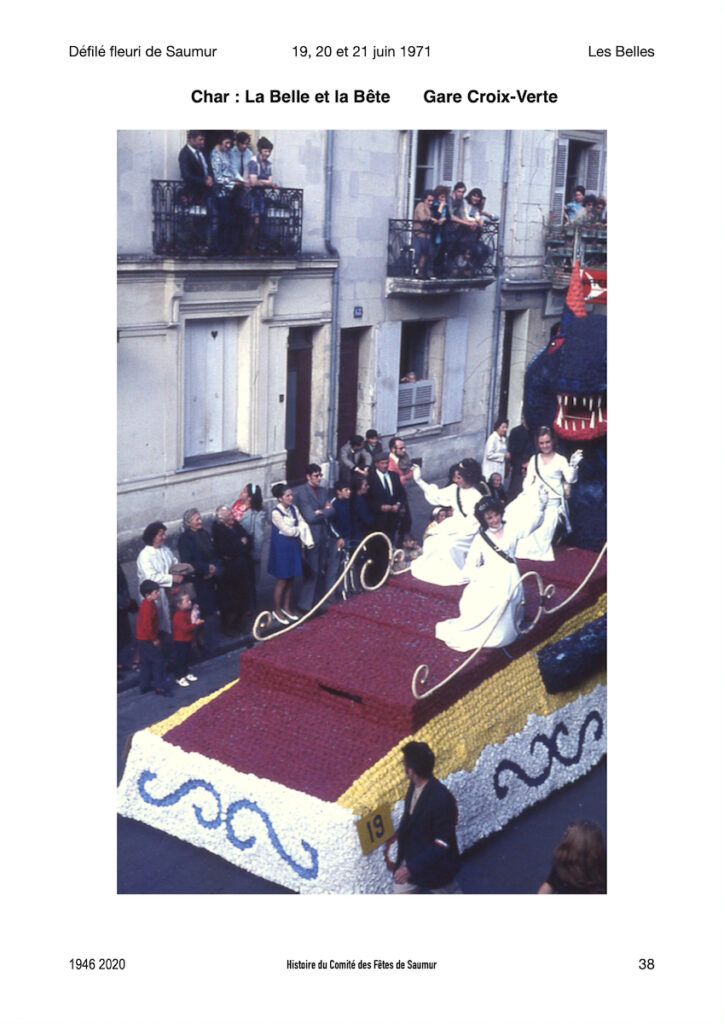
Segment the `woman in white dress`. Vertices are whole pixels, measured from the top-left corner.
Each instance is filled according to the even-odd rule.
[[[505,483],[507,446],[507,436],[509,424],[509,420],[501,418],[495,422],[494,429],[486,442],[483,461],[483,475],[486,480],[495,472],[499,473]]]
[[[445,586],[468,582],[463,572],[466,556],[478,528],[478,523],[474,514],[475,506],[482,496],[488,493],[488,488],[482,480],[480,463],[471,458],[466,458],[452,468],[452,484],[442,488],[424,481],[417,466],[413,466],[413,478],[422,490],[427,501],[432,505],[452,508],[452,514],[442,522],[436,532],[425,539],[421,555],[412,563],[411,572],[416,579]]]
[[[519,542],[542,522],[548,498],[545,489],[541,487],[537,493],[537,502],[519,506],[520,516],[511,518],[506,510],[503,522],[503,505],[491,496],[478,502],[475,513],[479,527],[468,553],[464,570],[470,581],[461,596],[458,617],[437,623],[435,631],[436,637],[457,652],[474,650],[482,644],[486,647],[501,647],[510,644],[518,637],[523,601],[522,587],[516,589],[520,576],[515,557]]]
[[[518,504],[524,506],[530,502],[531,494],[542,485],[546,489],[549,499],[542,524],[518,545],[517,557],[543,561],[554,561],[553,540],[560,521],[567,533],[571,531],[567,499],[571,485],[577,481],[579,465],[584,455],[581,450],[575,451],[569,460],[555,452],[553,435],[550,427],[540,427],[537,433],[538,452],[530,460],[524,480],[522,494],[508,507],[514,516],[519,515]]]
[[[170,634],[172,630],[168,598],[172,585],[183,582],[183,577],[179,575],[172,575],[169,570],[178,560],[166,543],[167,529],[164,523],[155,521],[146,527],[143,533],[144,546],[137,558],[137,573],[139,586],[145,580],[151,580],[159,584],[160,596],[157,606],[160,629]]]

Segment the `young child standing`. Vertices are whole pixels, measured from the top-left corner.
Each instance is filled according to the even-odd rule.
[[[159,584],[151,580],[144,580],[140,586],[140,594],[143,599],[137,616],[136,633],[140,656],[140,675],[139,688],[141,692],[147,692],[153,687],[157,694],[169,696],[171,692],[165,681],[165,663],[159,635],[159,617],[156,605],[161,595]]]
[[[195,631],[205,621],[198,616],[198,609],[193,606],[189,593],[179,593],[176,600],[176,608],[173,618],[173,668],[177,683],[182,687],[186,687],[191,683],[197,681],[197,677],[188,671],[191,647]]]

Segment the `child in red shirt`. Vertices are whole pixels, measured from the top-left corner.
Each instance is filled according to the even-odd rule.
[[[156,604],[160,597],[160,589],[158,583],[150,580],[144,580],[139,587],[143,599],[139,609],[136,625],[136,633],[140,656],[140,671],[139,688],[141,692],[146,692],[153,687],[157,694],[169,695],[171,691],[165,682],[165,662],[159,636],[159,619]]]
[[[198,617],[198,609],[193,608],[190,596],[186,593],[179,593],[176,599],[176,610],[173,616],[173,664],[175,677],[179,686],[186,687],[191,683],[197,681],[197,677],[188,671],[191,646],[196,628],[203,624],[204,620]]]

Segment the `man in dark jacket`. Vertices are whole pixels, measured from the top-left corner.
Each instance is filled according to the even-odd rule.
[[[374,469],[370,469],[368,478],[369,486],[368,502],[374,513],[376,529],[386,534],[393,544],[407,506],[407,497],[398,473],[389,473],[389,454],[381,452],[375,458]]]
[[[447,788],[433,776],[435,754],[425,742],[410,741],[403,747],[404,769],[410,783],[405,799],[404,812],[397,830],[398,852],[394,872],[393,893],[456,893],[460,891],[455,879],[459,865],[459,851],[456,838],[457,806],[454,798]]]

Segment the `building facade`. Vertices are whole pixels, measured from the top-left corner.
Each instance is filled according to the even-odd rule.
[[[273,177],[285,187],[269,194],[264,214],[268,247],[221,258],[207,252],[208,211],[187,203],[179,190],[178,153],[185,143],[185,131],[120,131],[118,141],[118,542],[128,550],[149,520],[162,519],[172,527],[190,505],[206,513],[235,498],[245,482],[259,483],[266,497],[274,480],[301,481],[307,461],[318,461],[332,478],[338,446],[353,434],[374,426],[385,438],[400,432],[413,456],[422,457],[428,479],[444,477],[451,462],[468,455],[480,456],[494,419],[501,414],[520,422],[525,365],[545,343],[561,312],[563,292],[553,290],[546,268],[546,235],[578,181],[597,194],[605,190],[605,134],[597,131],[263,131],[273,142]],[[460,181],[483,189],[487,210],[499,218],[490,225],[487,265],[464,277],[446,272],[431,281],[416,275],[411,216],[422,189]],[[401,381],[410,370],[417,378],[413,384]],[[208,131],[207,147],[221,134]]]

